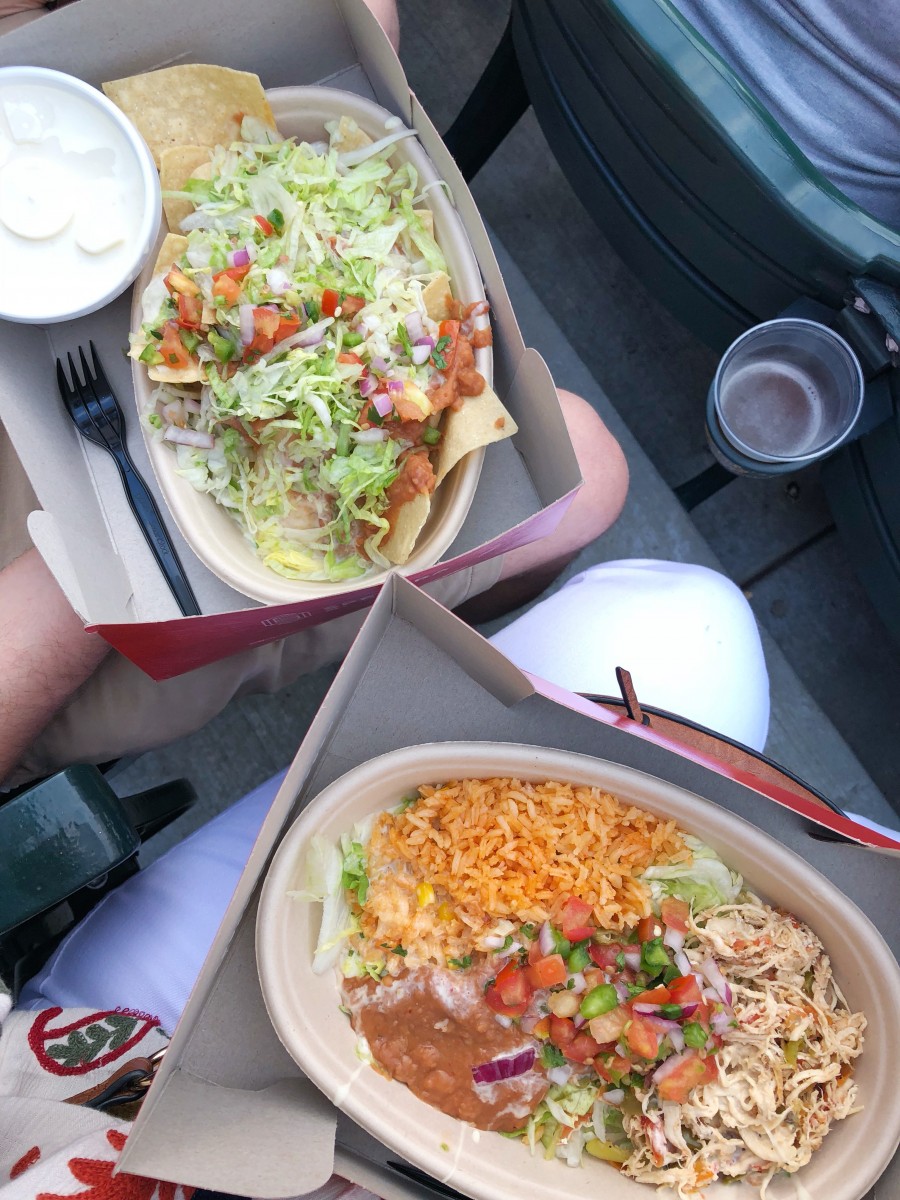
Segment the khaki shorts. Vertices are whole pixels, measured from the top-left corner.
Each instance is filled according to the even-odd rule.
[[[277,642],[241,652],[216,663],[163,682],[156,682],[114,651],[43,731],[8,784],[14,785],[78,762],[102,762],[160,746],[200,729],[234,698],[253,693],[275,692],[302,676],[343,657],[366,615],[363,610]],[[40,506],[6,434],[0,424],[0,570],[32,545],[26,527],[27,514]],[[430,584],[425,590],[449,609],[492,586],[498,580],[503,559],[499,557]]]

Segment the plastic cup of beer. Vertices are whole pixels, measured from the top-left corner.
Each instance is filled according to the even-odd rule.
[[[721,360],[711,387],[715,411],[723,436],[738,451],[759,462],[807,464],[828,455],[849,436],[860,413],[864,395],[864,381],[859,361],[848,343],[830,328],[817,322],[798,318],[778,318],[749,329],[728,348]]]

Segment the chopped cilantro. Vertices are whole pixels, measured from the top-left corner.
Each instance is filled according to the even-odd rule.
[[[537,934],[535,926],[529,923],[522,926],[520,932],[522,936],[532,941],[536,938]]]
[[[452,342],[452,338],[447,335],[439,338],[432,353],[431,360],[432,364],[439,370],[443,370],[447,368],[447,363],[443,353]]]
[[[543,1066],[547,1069],[566,1065],[566,1059],[562,1051],[553,1044],[549,1042],[545,1042],[540,1049],[540,1059]]]
[[[500,950],[506,950],[511,946],[513,942],[513,938],[511,934],[507,934]]]
[[[448,965],[456,969],[464,970],[470,967],[472,963],[472,959],[471,955],[466,955],[460,958],[448,958]]]
[[[625,953],[620,951],[615,958],[615,964],[618,970],[623,971],[626,966]]]
[[[305,301],[304,304],[310,323],[317,323],[320,317],[320,308],[318,303],[314,300],[310,299]]]
[[[397,955],[405,958],[409,952],[399,944],[391,948],[391,952]]]

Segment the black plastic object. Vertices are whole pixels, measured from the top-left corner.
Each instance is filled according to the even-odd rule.
[[[152,495],[133,464],[125,444],[124,419],[121,409],[102,368],[94,346],[91,341],[89,362],[83,348],[78,348],[83,379],[79,375],[71,354],[67,355],[71,384],[67,378],[61,361],[57,358],[56,367],[59,390],[67,411],[81,434],[89,441],[109,452],[115,460],[133,513],[184,616],[200,615],[200,609]]]
[[[180,779],[120,800],[96,767],[77,764],[5,799],[0,795],[0,976],[12,982],[15,995],[19,985],[39,968],[63,935],[105,895],[137,870],[136,858],[141,842],[188,809],[197,797],[191,783]]]

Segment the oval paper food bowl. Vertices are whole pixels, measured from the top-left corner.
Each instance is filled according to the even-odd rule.
[[[589,1162],[581,1170],[530,1155],[526,1146],[489,1132],[481,1132],[428,1106],[400,1083],[387,1080],[355,1056],[356,1040],[347,1017],[340,1012],[336,972],[316,976],[311,967],[322,907],[287,895],[301,885],[305,856],[314,833],[334,842],[363,816],[391,808],[416,785],[462,778],[511,777],[534,782],[553,780],[599,786],[658,815],[674,818],[682,828],[702,838],[768,902],[794,913],[819,935],[850,1006],[868,1017],[865,1048],[855,1067],[863,1112],[836,1123],[801,1173],[774,1179],[767,1193],[770,1200],[860,1200],[887,1166],[900,1140],[900,1039],[897,1035],[897,998],[900,993],[900,970],[884,940],[865,915],[820,873],[753,825],[684,790],[634,770],[591,757],[535,747],[501,743],[438,743],[402,749],[365,763],[335,781],[311,801],[283,839],[265,880],[258,912],[256,942],[261,985],[270,1018],[287,1051],[330,1100],[376,1138],[433,1177],[477,1200],[646,1200],[656,1194],[652,1187],[627,1179],[606,1164]],[[745,1184],[717,1184],[703,1190],[707,1200],[750,1200],[759,1193]]]
[[[176,472],[174,451],[152,435],[144,420],[153,387],[143,363],[132,361],[136,403],[150,460],[167,504],[183,536],[201,561],[216,575],[240,593],[267,604],[293,603],[366,588],[382,581],[387,571],[374,572],[362,578],[338,583],[286,579],[264,565],[240,527],[210,495],[198,492]],[[370,100],[351,93],[323,87],[287,87],[266,92],[281,134],[312,142],[323,139],[325,122],[347,115],[375,140],[386,135],[399,120]],[[484,456],[484,447],[469,452],[434,492],[431,512],[408,561],[396,570],[406,575],[436,564],[451,545],[466,518],[476,490]],[[435,218],[435,234],[446,259],[454,295],[466,304],[486,298],[478,265],[462,224],[443,187],[430,188],[426,202]],[[416,137],[402,139],[391,149],[392,162],[412,162],[423,185],[441,179]],[[141,296],[152,277],[155,258],[153,254],[135,287],[131,322],[133,331],[141,325]],[[492,360],[490,348],[476,351],[476,366],[490,385],[492,381]]]

